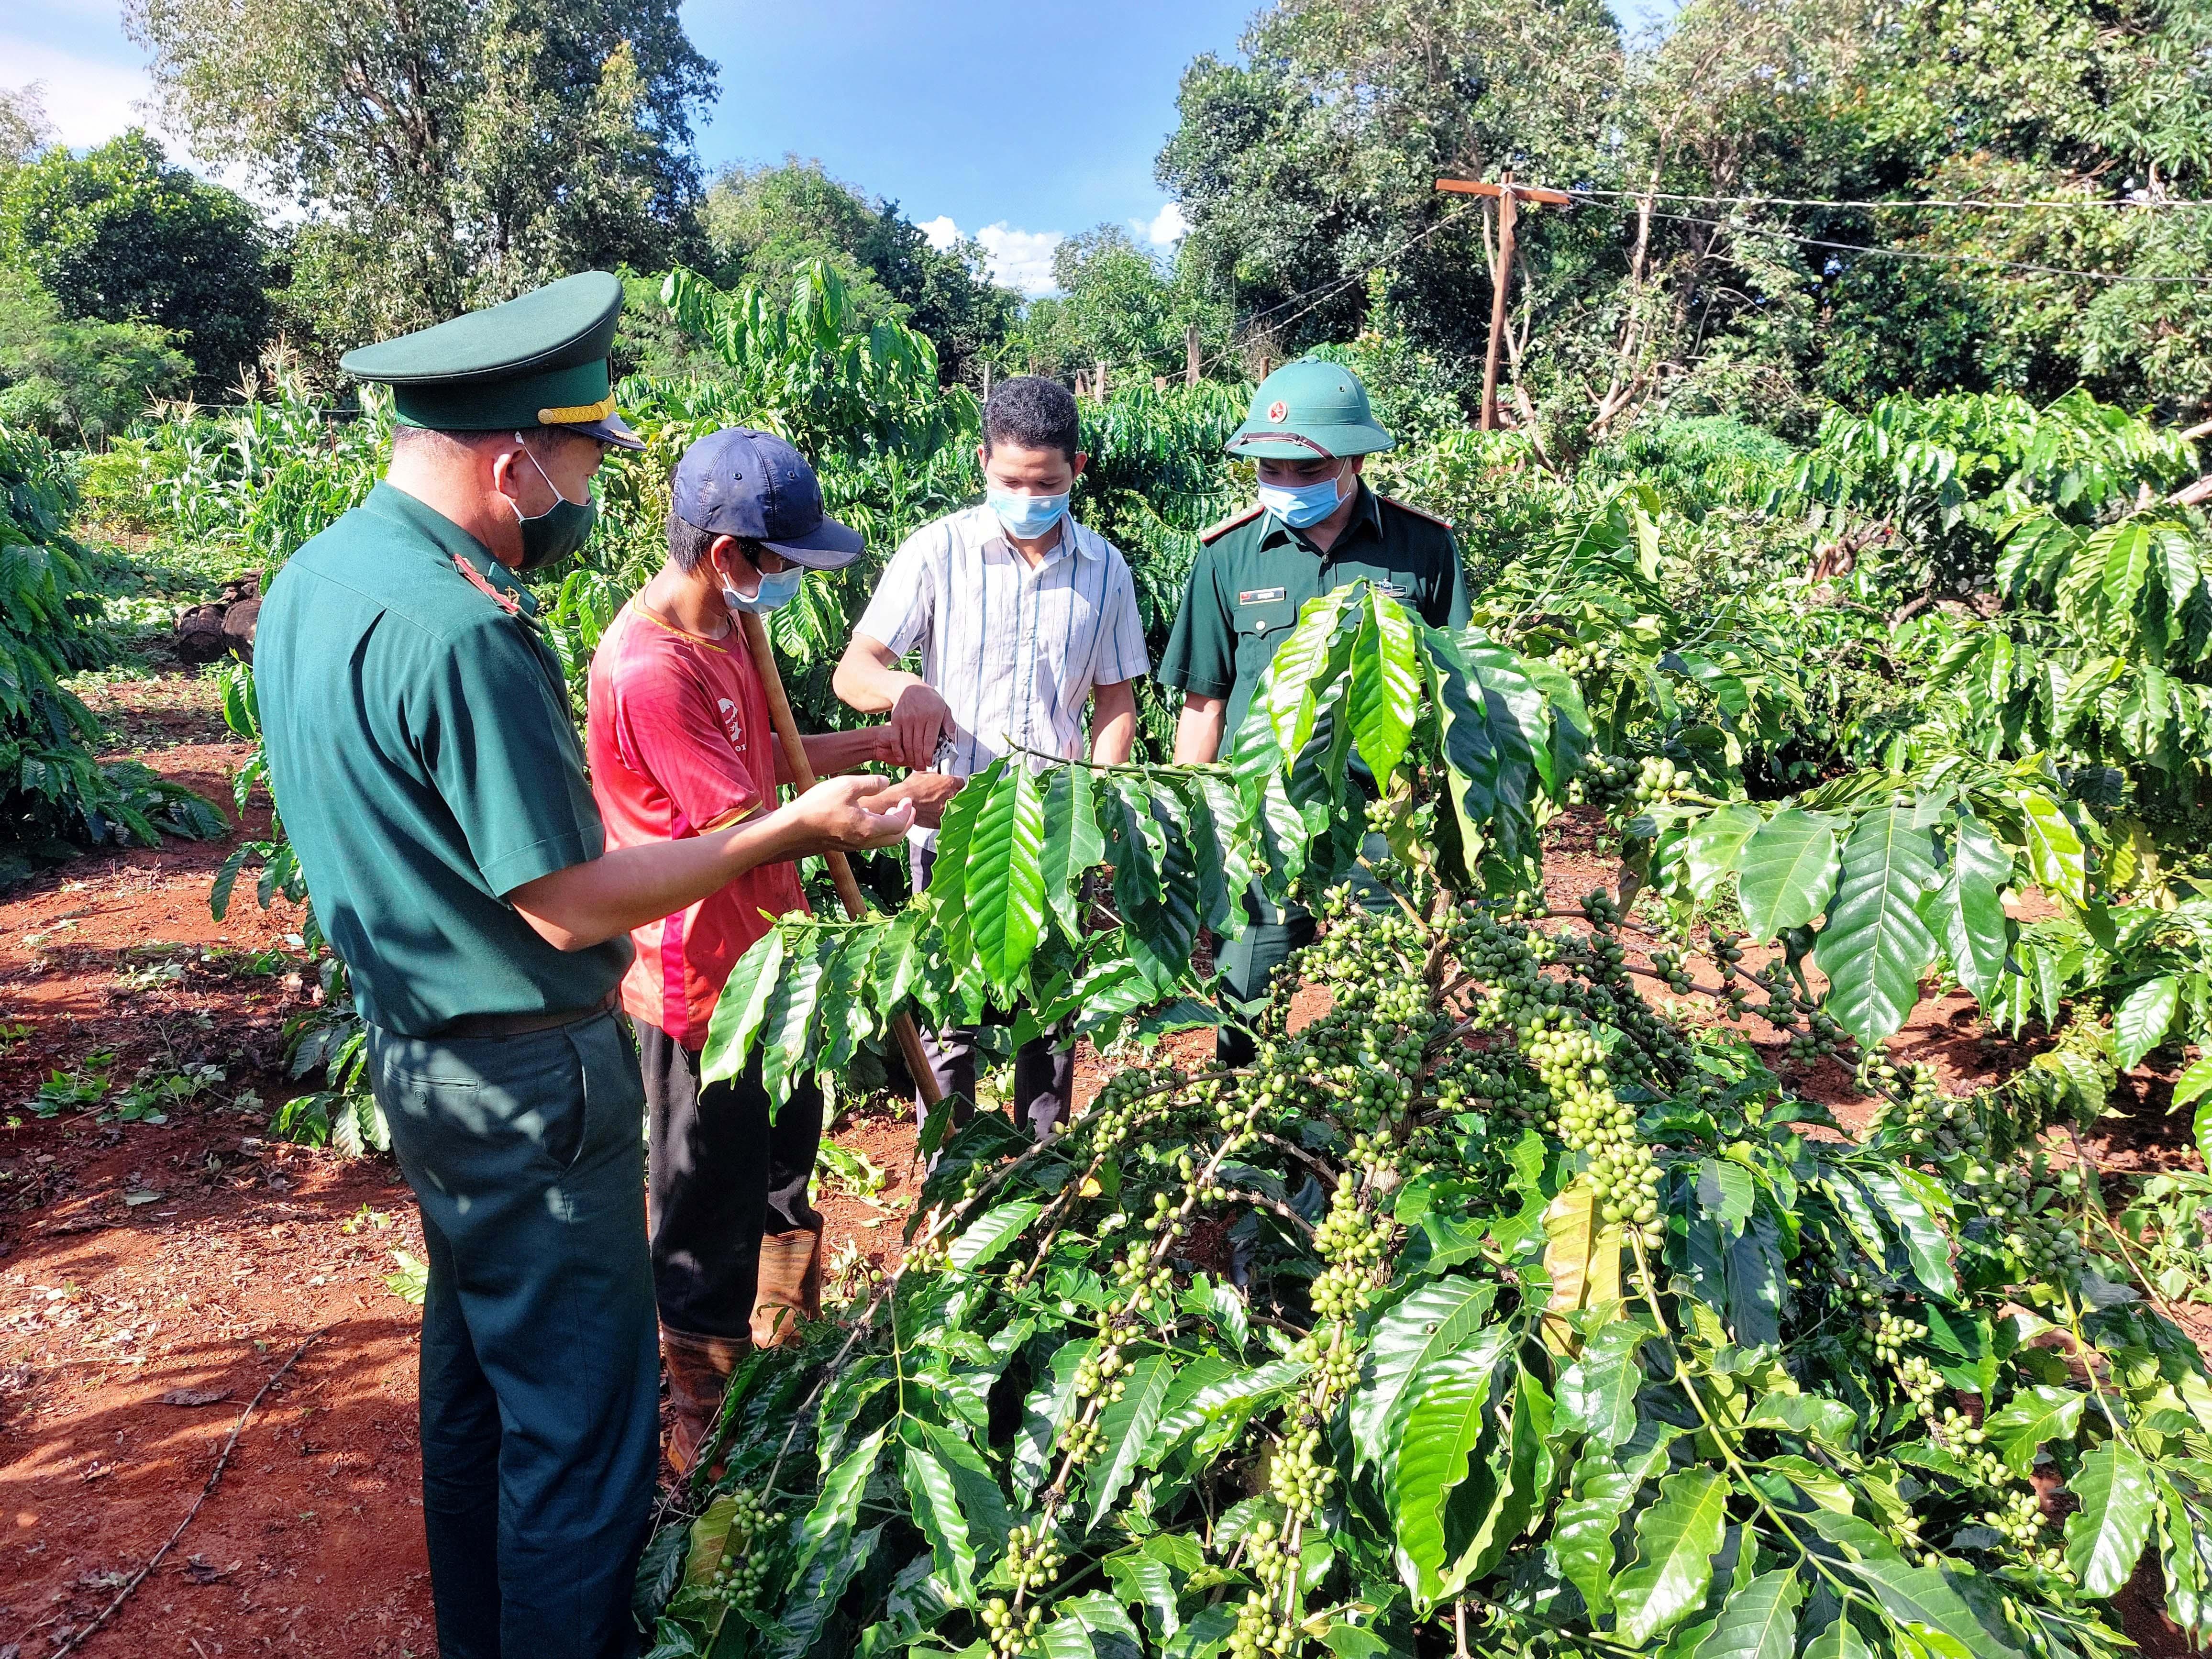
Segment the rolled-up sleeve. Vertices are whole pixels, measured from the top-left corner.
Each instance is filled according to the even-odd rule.
[[[936,569],[942,561],[935,553],[935,542],[943,540],[941,533],[926,531],[910,537],[902,544],[887,564],[855,631],[882,642],[896,659],[905,657],[926,638],[933,624]]]

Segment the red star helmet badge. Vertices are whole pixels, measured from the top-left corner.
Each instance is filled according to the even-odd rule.
[[[516,597],[496,587],[465,558],[455,555],[453,562],[456,570],[510,615],[520,614],[520,602]]]
[[[1279,400],[1271,404],[1267,411],[1267,418],[1272,422],[1280,422],[1286,418],[1288,411],[1287,403]]]

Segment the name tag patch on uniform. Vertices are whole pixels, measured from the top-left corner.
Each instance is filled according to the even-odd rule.
[[[1386,580],[1376,580],[1372,583],[1375,591],[1385,596],[1395,599],[1403,599],[1409,596],[1411,590],[1406,586]]]
[[[1280,586],[1241,591],[1238,596],[1239,605],[1255,605],[1279,602],[1286,598],[1286,589]]]

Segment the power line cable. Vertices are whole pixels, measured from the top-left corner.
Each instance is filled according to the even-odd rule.
[[[1646,198],[1705,204],[1832,209],[2002,210],[2099,208],[2212,209],[2212,199],[2063,199],[1994,201],[1974,198],[1880,199],[1857,200],[1695,195],[1683,192],[1620,191],[1570,186],[1567,193],[1580,198],[1633,201]],[[2108,283],[2136,283],[2154,285],[2212,286],[2212,276],[2149,275],[2075,270],[1976,254],[1846,243],[1804,236],[1779,228],[1741,225],[1688,215],[1654,212],[1654,218],[1778,237],[1801,246],[1858,255],[1978,264],[2026,273]],[[1230,344],[1200,361],[1200,374],[1241,354],[1256,325],[1302,301],[1311,301],[1279,320],[1278,327],[1294,322],[1401,254],[1482,205],[1470,202],[1398,243],[1349,275],[1293,295],[1245,320],[1243,343]],[[1146,364],[1173,358],[1172,348],[1140,359]]]
[[[1249,343],[1249,331],[1261,321],[1305,299],[1312,301],[1281,320],[1280,326],[1293,322],[1410,248],[1433,235],[1482,204],[1474,202],[1449,212],[1429,226],[1399,242],[1351,274],[1304,290],[1250,316],[1242,326],[1247,332],[1246,343]],[[1201,360],[1200,374],[1240,354],[1243,345],[1233,343]],[[1169,346],[1137,359],[1148,367],[1156,362],[1170,361],[1182,353]]]
[[[1577,197],[1626,200],[1656,199],[1711,205],[1764,205],[1811,208],[1887,210],[1996,210],[2139,208],[2155,210],[2185,209],[2212,209],[2212,200],[2137,198],[2081,198],[2034,200],[1990,200],[1977,198],[1875,199],[1856,200],[1693,195],[1676,192],[1613,190],[1568,186],[1567,193]]]
[[[1948,263],[1971,263],[2029,273],[2109,283],[2136,283],[2157,285],[2212,285],[2212,276],[2166,276],[2076,270],[2005,259],[1969,252],[1936,252],[1872,245],[1850,244],[1803,236],[1778,227],[1735,223],[1691,216],[1654,212],[1652,217],[1733,231],[1741,234],[1767,235],[1802,246],[1838,251],[1847,253]]]
[[[1281,319],[1278,326],[1285,326],[1317,308],[1328,299],[1365,277],[1401,254],[1474,210],[1478,204],[1472,203],[1453,210],[1345,277],[1294,295],[1248,319],[1244,327],[1248,331],[1262,320],[1310,295],[1312,302]],[[1239,354],[1243,347],[1232,344],[1201,362],[1200,373]]]

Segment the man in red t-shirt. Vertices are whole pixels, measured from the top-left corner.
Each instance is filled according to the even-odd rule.
[[[716,1412],[730,1370],[751,1341],[770,1342],[819,1311],[821,1219],[806,1196],[822,1130],[822,1097],[810,1078],[797,1087],[772,1123],[757,1056],[744,1077],[701,1089],[698,1062],[714,1006],[733,964],[780,915],[806,908],[794,865],[762,864],[694,906],[635,930],[635,957],[620,989],[637,1033],[648,1106],[648,1220],[664,1355],[676,1418],[670,1456],[680,1470]],[[674,476],[667,563],[621,611],[601,638],[590,671],[586,742],[592,783],[610,848],[684,839],[773,810],[785,769],[763,684],[732,611],[771,610],[795,595],[805,569],[841,569],[862,550],[860,535],[823,514],[817,479],[799,451],[768,433],[726,428],[692,444]],[[887,726],[805,738],[809,761],[820,776],[898,757]],[[896,787],[927,823],[955,782],[921,777]]]

